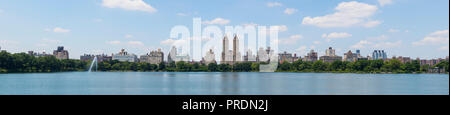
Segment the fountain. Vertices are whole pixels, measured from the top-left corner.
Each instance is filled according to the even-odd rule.
[[[92,62],[88,71],[88,72],[92,72],[92,68],[94,65],[95,62],[95,68],[96,66],[95,71],[97,71],[98,67],[98,62],[97,64],[98,60],[97,62],[97,56],[95,56]]]

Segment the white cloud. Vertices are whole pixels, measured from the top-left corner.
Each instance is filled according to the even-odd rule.
[[[388,48],[392,48],[401,46],[402,42],[403,41],[399,41],[395,42],[381,42],[373,45],[372,47],[377,48],[385,48],[383,49]]]
[[[12,45],[19,44],[19,42],[18,41],[10,40],[0,40],[0,45]]]
[[[137,46],[144,46],[144,43],[140,41],[130,41],[129,40],[128,45]]]
[[[119,41],[108,41],[105,43],[113,45],[118,45],[122,43]]]
[[[188,14],[184,13],[178,13],[175,15],[180,16],[188,16]]]
[[[372,44],[372,43],[366,40],[363,40],[361,41],[356,44],[350,47],[356,49],[360,49],[364,48],[368,45]]]
[[[102,5],[103,6],[109,8],[119,8],[132,11],[142,11],[152,13],[154,13],[158,11],[150,5],[146,3],[142,0],[103,0]]]
[[[326,38],[328,42],[330,42],[332,38],[333,39],[340,38],[345,38],[352,37],[352,34],[346,33],[340,33],[335,32],[328,34],[324,34],[323,33],[322,38]]]
[[[397,29],[396,29],[389,29],[388,32],[392,33],[396,33],[401,31]]]
[[[317,45],[322,43],[319,41],[315,41],[312,43]]]
[[[383,6],[388,5],[393,3],[393,0],[378,0],[378,4],[379,2],[380,6]]]
[[[60,40],[56,40],[45,38],[41,40],[42,42],[47,43],[57,44],[61,42]]]
[[[362,26],[369,28],[375,27],[380,24],[382,23],[379,21],[370,21],[366,23]]]
[[[44,30],[48,32],[62,33],[67,33],[71,31],[72,30],[62,28],[60,27],[56,27],[52,29],[48,29],[48,28]]]
[[[188,41],[189,40],[179,39],[181,40],[168,39],[160,42],[161,45],[172,46],[181,46],[181,44],[182,44]]]
[[[92,21],[96,22],[103,22],[103,19],[97,18]]]
[[[286,8],[284,12],[285,14],[290,15],[296,13],[298,10],[294,8]]]
[[[288,30],[288,27],[285,25],[274,25],[274,27],[278,27],[278,28],[280,32],[284,32]]]
[[[294,44],[299,40],[303,38],[303,36],[299,34],[295,35],[293,35],[288,38],[284,39],[280,39],[277,41],[274,42],[278,42],[278,44],[289,45]]]
[[[443,30],[434,32],[430,34],[420,41],[414,42],[412,44],[417,46],[422,45],[427,45],[431,44],[429,45],[445,44],[449,44],[449,30],[447,29],[448,30]]]
[[[283,6],[283,4],[278,2],[268,2],[267,5],[269,7],[278,7]]]
[[[0,10],[0,14],[4,12],[1,8]]]
[[[255,27],[259,25],[258,24],[252,23],[248,23],[246,24],[242,24],[242,26],[247,27],[247,26],[251,26]]]
[[[385,35],[380,35],[382,36],[374,37],[369,37],[368,40],[373,41],[383,41],[388,39],[389,37]]]
[[[307,50],[307,47],[305,46],[301,46],[295,50],[297,51],[296,52],[299,54],[306,54]]]
[[[135,36],[128,34],[127,35],[126,33],[125,38],[133,38]]]
[[[230,23],[231,21],[226,19],[220,18],[216,18],[216,19],[209,21],[207,20],[202,23],[205,24],[209,24],[209,25],[213,24],[224,25]]]
[[[350,2],[343,2],[341,3],[335,8],[336,12],[332,14],[324,15],[326,16],[310,17],[305,17],[302,22],[302,24],[307,25],[311,25],[325,28],[338,27],[349,27],[356,26],[373,27],[381,23],[380,21],[369,21],[369,17],[373,16],[378,9],[377,6],[367,4],[354,1]]]

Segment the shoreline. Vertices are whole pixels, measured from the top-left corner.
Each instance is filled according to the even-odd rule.
[[[449,75],[449,73],[406,73],[387,72],[380,72],[382,73],[375,72],[377,73],[369,72],[293,72],[285,71],[267,72],[214,72],[196,71],[177,71],[173,72],[165,71],[96,71],[92,73],[119,73],[123,72],[128,73],[299,73],[299,74],[303,73],[322,74],[372,74],[377,75],[377,74],[381,75],[386,74],[440,74],[445,75],[445,74]],[[85,73],[90,73],[87,71],[65,71],[63,72],[20,72],[4,73],[0,73],[0,75],[5,74],[38,74],[43,73],[41,74],[52,73],[78,73],[76,72]]]

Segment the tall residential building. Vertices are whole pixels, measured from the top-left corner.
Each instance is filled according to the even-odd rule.
[[[67,50],[66,49],[65,51],[63,46],[58,46],[57,50],[54,50],[53,55],[58,59],[69,59],[69,54]]]
[[[241,61],[241,53],[239,51],[239,40],[237,36],[238,35],[236,35],[233,40],[233,49],[231,50],[229,50],[229,41],[227,36],[224,37],[223,42],[223,48],[221,60],[221,63],[226,64],[233,64]]]
[[[257,62],[268,62],[269,60],[269,56],[268,52],[261,47],[257,52]]]
[[[356,62],[358,59],[359,58],[358,53],[352,53],[351,49],[350,51],[349,51],[346,53],[344,53],[344,57],[343,61],[354,62]],[[359,51],[358,49],[357,52]]]
[[[182,61],[186,62],[190,61],[190,56],[186,54],[187,55],[183,54],[178,54],[177,48],[174,46],[173,46],[168,55],[168,60],[169,64],[171,62],[177,62]]]
[[[112,60],[117,60],[123,62],[138,62],[138,59],[136,55],[134,54],[129,54],[129,53],[124,50],[126,49],[121,49],[121,51],[119,53],[112,55]]]
[[[280,53],[278,57],[281,64],[282,63],[287,62],[292,63],[293,61],[293,57],[291,53],[283,52],[285,53]]]
[[[252,50],[248,50],[245,55],[244,57],[244,61],[247,62],[256,62],[257,60],[257,58],[254,54],[253,56]]]
[[[326,49],[326,53],[325,56],[337,56],[335,54],[335,50],[333,49],[331,48],[333,47],[328,47],[330,48]]]
[[[313,51],[315,50],[311,50],[307,55],[306,57],[305,55],[304,61],[313,62],[317,61],[318,59],[318,53],[316,52]]]
[[[159,64],[163,62],[164,62],[164,54],[161,50],[161,49],[156,50],[158,51],[152,51],[149,53],[148,53],[145,55],[140,56],[140,62],[143,62],[153,64]]]
[[[372,59],[375,60],[387,60],[387,55],[385,51],[383,50],[375,50],[372,54]]]
[[[240,45],[239,40],[236,34],[233,40],[233,63],[240,62],[241,60],[241,53],[238,51],[240,51],[239,48],[239,43]]]
[[[216,63],[215,56],[215,55],[212,49],[210,49],[206,54],[204,58],[203,57],[204,62],[203,63],[207,65],[211,63]]]
[[[342,57],[341,56],[337,56],[335,53],[335,50],[331,48],[333,47],[328,47],[330,48],[326,49],[326,53],[325,56],[321,56],[320,59],[320,60],[324,62],[331,63],[335,61],[342,60]]]

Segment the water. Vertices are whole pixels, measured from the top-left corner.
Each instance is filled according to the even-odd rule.
[[[448,74],[337,74],[315,73],[184,73],[130,72],[95,72],[91,73],[85,72],[74,72],[72,73],[48,73],[26,74],[0,74],[0,94],[50,95],[90,95],[94,94],[107,95],[354,95],[395,95],[449,95],[449,78]]]

